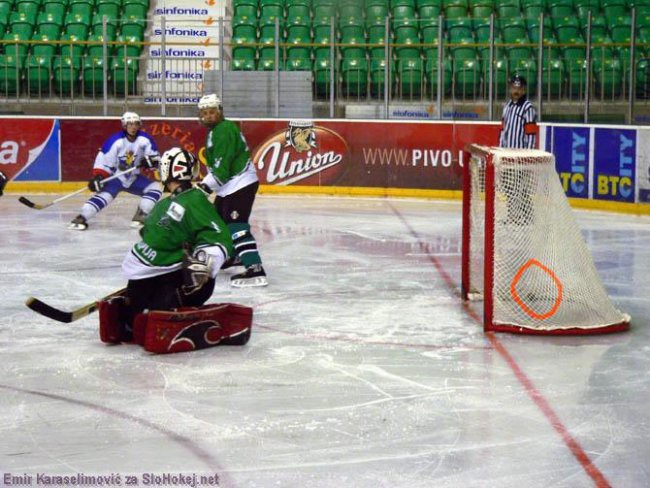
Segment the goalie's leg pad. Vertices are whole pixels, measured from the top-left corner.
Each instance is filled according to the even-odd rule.
[[[160,354],[167,353],[184,352],[211,347],[221,344],[230,345],[243,345],[247,343],[251,332],[253,311],[250,307],[226,303],[205,305],[201,307],[183,308],[172,311],[151,311],[141,314],[142,318],[137,320],[145,321],[143,346],[147,351]]]
[[[100,340],[105,343],[113,343],[128,342],[132,340],[132,334],[128,329],[125,321],[123,311],[126,299],[124,296],[117,296],[106,300],[100,301],[98,305],[99,317],[99,326]]]
[[[148,319],[147,313],[139,313],[134,317],[133,322],[133,341],[139,345],[144,346],[146,331],[146,327]]]

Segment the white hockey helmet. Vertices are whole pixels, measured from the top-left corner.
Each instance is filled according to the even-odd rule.
[[[137,113],[133,112],[126,112],[122,115],[121,120],[121,122],[123,129],[126,129],[128,123],[136,123],[141,126],[142,122],[140,117]]]
[[[161,158],[159,166],[160,179],[164,185],[172,181],[191,181],[197,177],[199,173],[199,167],[197,158],[190,152],[178,147],[174,147],[164,152]]]
[[[203,109],[212,108],[217,108],[222,111],[222,103],[220,98],[215,94],[208,94],[201,97],[199,101],[198,106],[199,110]]]

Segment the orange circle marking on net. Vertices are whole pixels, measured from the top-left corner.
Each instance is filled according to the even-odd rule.
[[[563,290],[562,283],[552,270],[545,266],[535,259],[530,259],[520,268],[511,283],[510,290],[511,296],[524,312],[534,319],[543,320],[553,316],[558,310],[563,298]],[[558,290],[558,294],[554,304],[549,311],[543,314],[538,313],[531,309],[521,298],[517,292],[516,287],[517,284],[525,272],[532,266],[536,266],[548,274],[555,284]]]

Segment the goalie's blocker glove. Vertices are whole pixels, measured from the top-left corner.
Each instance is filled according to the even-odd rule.
[[[183,284],[180,290],[181,295],[186,298],[190,297],[199,292],[210,280],[213,263],[212,257],[203,250],[199,250],[193,256],[186,252],[183,262]]]

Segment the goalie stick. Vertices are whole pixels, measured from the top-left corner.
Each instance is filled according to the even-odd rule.
[[[87,304],[77,309],[70,311],[66,311],[60,310],[49,305],[34,297],[30,297],[26,300],[25,305],[32,310],[42,315],[57,321],[65,323],[69,323],[90,315],[97,310],[99,302],[124,293],[127,288],[123,288],[92,302]]]
[[[87,190],[87,186],[68,194],[58,198],[49,203],[45,204],[39,204],[35,203],[23,196],[19,197],[19,201],[23,204],[29,207],[34,209],[41,210],[49,207],[83,192]],[[139,168],[139,166],[135,166],[133,167],[121,172],[119,172],[105,179],[101,180],[103,184],[104,183],[115,179],[121,176],[132,172]]]

